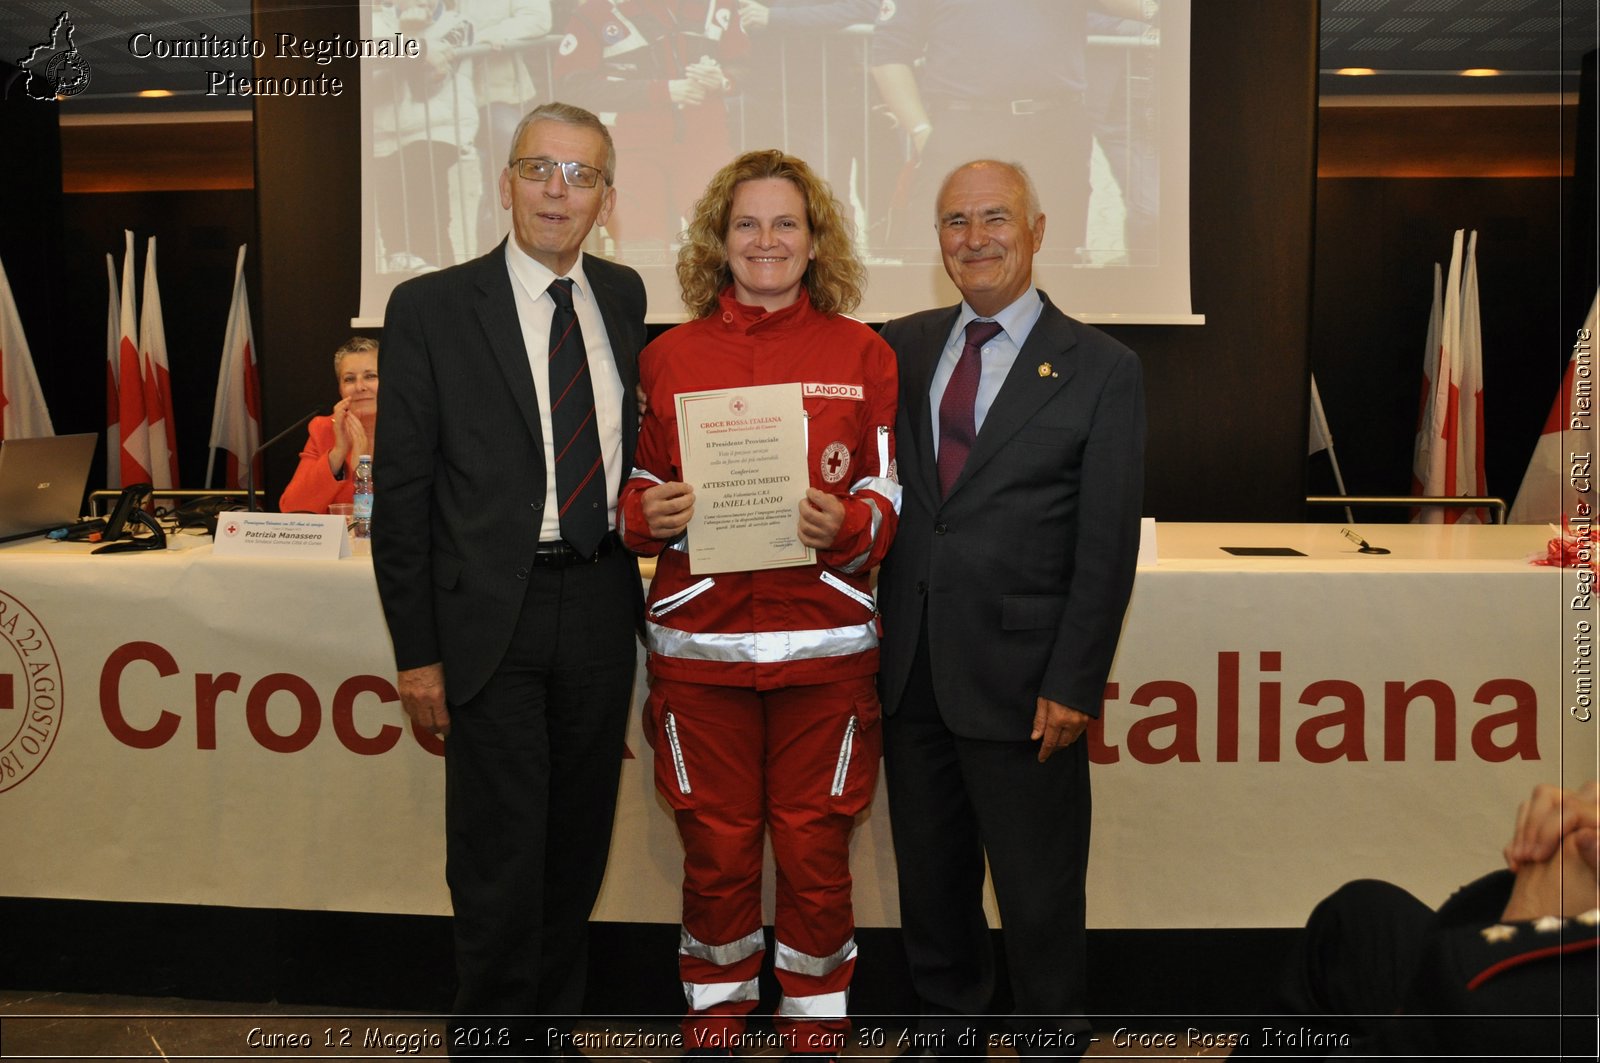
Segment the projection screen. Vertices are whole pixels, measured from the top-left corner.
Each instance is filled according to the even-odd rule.
[[[932,203],[952,159],[994,157],[1025,164],[1039,186],[1047,233],[1035,263],[1037,284],[1072,315],[1093,322],[1192,323],[1189,282],[1189,4],[1184,0],[803,0],[581,0],[402,0],[362,8],[364,38],[420,39],[422,56],[362,59],[363,267],[357,326],[380,325],[391,288],[408,277],[470,259],[493,248],[510,228],[496,188],[517,119],[537,103],[560,100],[585,106],[606,121],[618,149],[617,209],[584,249],[633,266],[646,280],[652,322],[684,320],[674,268],[680,230],[711,173],[741,151],[776,146],[803,158],[828,181],[851,219],[870,282],[857,316],[873,322],[957,300],[939,259]],[[1000,97],[973,96],[998,84]],[[963,128],[958,143],[940,131]],[[1065,133],[1074,114],[1079,136]]]

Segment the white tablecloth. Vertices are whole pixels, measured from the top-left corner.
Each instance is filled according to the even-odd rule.
[[[1436,904],[1456,885],[1496,865],[1517,803],[1537,782],[1594,777],[1597,723],[1575,719],[1575,660],[1587,669],[1589,611],[1573,608],[1573,574],[1526,563],[1551,534],[1543,528],[1370,526],[1366,537],[1392,554],[1363,556],[1330,525],[1159,525],[1159,563],[1140,570],[1102,725],[1091,732],[1095,810],[1088,907],[1093,927],[1238,927],[1298,925],[1316,900],[1350,877],[1387,877]],[[319,562],[217,558],[203,541],[160,553],[91,557],[81,545],[30,543],[0,549],[0,892],[14,896],[436,914],[450,911],[443,879],[442,757],[408,728],[392,689],[393,662],[367,557]],[[666,806],[656,798],[636,713],[631,728],[611,868],[596,919],[676,923],[681,852]],[[854,837],[857,919],[862,926],[894,925],[897,911],[887,810],[881,796]],[[1221,546],[1290,546],[1305,557],[1232,557]]]

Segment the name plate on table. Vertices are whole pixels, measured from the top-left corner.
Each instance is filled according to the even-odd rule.
[[[214,554],[224,556],[270,557],[306,559],[337,559],[350,556],[351,548],[343,515],[283,514],[226,511],[220,514],[214,542]]]

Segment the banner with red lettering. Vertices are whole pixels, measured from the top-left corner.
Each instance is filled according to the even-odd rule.
[[[1095,793],[1088,909],[1092,927],[1297,927],[1320,898],[1353,877],[1388,878],[1435,905],[1459,885],[1497,866],[1518,805],[1538,782],[1581,782],[1594,772],[1592,572],[1528,565],[1549,534],[1529,526],[1391,526],[1368,536],[1392,555],[1361,556],[1331,526],[1159,525],[1162,560],[1140,572],[1101,720],[1086,733]],[[368,559],[285,561],[217,557],[203,544],[109,566],[71,544],[0,548],[0,815],[8,825],[0,895],[443,915],[450,910],[443,877],[443,767],[440,743],[411,729],[396,699],[393,662]],[[669,812],[657,798],[636,708],[629,725],[612,859],[596,919],[677,923],[682,852]],[[882,794],[853,837],[856,919],[864,927],[896,924],[895,862]],[[1306,556],[1238,558],[1221,547],[1287,545]]]

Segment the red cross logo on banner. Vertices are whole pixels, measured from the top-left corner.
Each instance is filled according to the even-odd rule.
[[[21,783],[41,764],[52,748],[59,729],[62,712],[61,666],[45,626],[23,603],[0,590],[0,616],[7,620],[0,628],[0,794]]]

